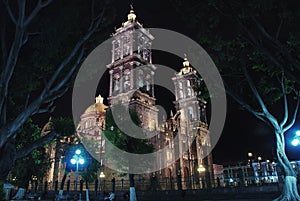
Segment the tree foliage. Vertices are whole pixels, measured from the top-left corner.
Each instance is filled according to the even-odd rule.
[[[117,147],[122,150],[129,153],[138,154],[143,154],[152,153],[154,149],[153,144],[147,139],[138,139],[133,137],[129,135],[131,133],[125,133],[117,126],[116,121],[122,125],[132,125],[132,123],[140,127],[141,126],[141,122],[136,111],[128,106],[121,105],[117,105],[119,104],[111,106],[114,107],[107,111],[106,116],[106,127],[107,129],[103,132],[106,138],[112,145]],[[125,173],[127,169],[128,172],[134,172],[135,168],[136,168],[134,164],[126,158],[123,158],[110,147],[106,145],[106,157],[109,161],[106,163],[114,163],[121,167],[117,168],[122,169]],[[130,201],[136,201],[136,195],[134,186],[134,174],[129,173],[130,189]],[[143,166],[147,167],[151,161],[144,161]],[[112,109],[118,111],[116,115],[112,113]],[[136,129],[132,128],[128,132],[136,132]],[[147,135],[144,133],[139,133],[139,135]]]
[[[138,139],[130,136],[120,130],[117,125],[115,121],[116,117],[113,116],[111,110],[109,110],[106,115],[106,126],[108,129],[104,132],[107,139],[119,148],[125,151],[132,153],[141,154],[150,153],[153,151],[153,147],[149,140],[143,139]],[[115,105],[111,107],[117,108],[118,113],[119,117],[117,117],[118,120],[122,120],[122,124],[126,125],[133,123],[138,126],[140,127],[141,126],[141,122],[136,111],[125,106],[121,105]],[[127,110],[129,110],[129,115],[131,116],[126,116],[126,114],[128,114]]]
[[[293,45],[299,43],[299,28],[294,25],[299,19],[299,8],[294,7],[295,1],[282,2],[276,0],[254,1],[245,1],[241,2],[231,1],[220,1],[208,0],[199,2],[196,10],[194,5],[190,12],[183,11],[180,12],[188,15],[183,18],[188,19],[192,16],[198,18],[191,26],[196,27],[197,39],[210,52],[220,71],[225,82],[227,94],[242,107],[264,122],[271,127],[276,138],[276,153],[278,161],[284,172],[284,180],[283,193],[277,200],[300,200],[296,185],[296,175],[285,153],[285,132],[293,126],[296,120],[300,102],[299,79],[299,49]],[[280,115],[269,106],[280,100],[282,104],[280,108]],[[179,0],[178,5],[185,5],[185,9],[190,8],[191,4],[187,5]],[[205,22],[198,20],[204,17],[204,14],[208,20]],[[295,96],[297,101],[293,101]]]
[[[30,180],[34,177],[40,180],[44,177],[50,167],[50,157],[45,147],[40,147],[33,150],[26,156],[16,160],[15,165],[11,172],[11,177],[15,179],[17,186],[27,189]],[[25,147],[30,146],[32,142],[42,137],[41,134],[41,129],[37,125],[33,124],[31,120],[29,120],[22,126],[22,130],[16,139],[16,147],[17,151],[21,150]]]

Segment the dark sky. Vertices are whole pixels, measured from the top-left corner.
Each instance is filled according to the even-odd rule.
[[[228,104],[228,110],[225,127],[218,143],[213,151],[213,157],[214,163],[218,163],[239,161],[247,159],[247,154],[250,150],[257,156],[272,160],[274,156],[274,147],[275,149],[274,137],[272,130],[248,113],[248,112],[240,110],[238,106],[230,101]],[[149,1],[144,0],[142,1],[134,1],[134,8],[138,21],[142,23],[145,28],[161,28],[168,29],[179,32],[193,38],[194,31],[186,27],[184,22],[180,19],[172,7],[168,3],[168,1],[157,1],[159,0]],[[153,63],[157,63],[175,67],[175,69],[181,68],[182,63],[181,59],[164,54],[154,53],[153,58]],[[114,26],[119,27],[126,19],[129,9],[129,1],[119,0],[117,5],[115,5],[118,10],[116,24],[111,28],[111,32],[114,32]],[[65,97],[58,101],[56,115],[66,114],[70,114],[71,108],[71,99],[70,101],[71,91]],[[288,152],[291,157],[295,157],[300,152],[290,151]],[[107,89],[99,89],[103,96],[107,95]],[[159,100],[161,95],[158,90],[155,97]],[[158,104],[166,104],[163,102],[158,102]],[[290,149],[289,144],[287,149]],[[169,109],[171,107],[167,105]]]

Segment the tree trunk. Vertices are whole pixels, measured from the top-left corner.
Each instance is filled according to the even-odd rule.
[[[282,194],[277,198],[273,201],[300,201],[300,197],[298,193],[297,184],[297,176],[288,159],[285,153],[285,145],[283,133],[276,133],[277,147],[277,155],[278,161],[282,168],[283,168],[284,175],[284,181],[283,185]]]
[[[298,192],[297,185],[297,181],[296,177],[292,176],[286,176],[284,179],[284,184],[283,188],[282,193],[279,197],[274,200],[275,201],[299,201],[300,199]]]
[[[6,143],[0,150],[0,182],[3,183],[6,179],[14,164],[15,160],[16,151],[14,141],[14,139],[11,139],[6,142]]]
[[[65,172],[61,182],[60,189],[61,190],[65,189],[64,188],[65,181],[68,173],[66,172]]]
[[[135,188],[134,185],[134,174],[129,174],[130,188],[130,201],[137,201]]]

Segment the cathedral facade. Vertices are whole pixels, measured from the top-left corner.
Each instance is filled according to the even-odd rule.
[[[185,189],[191,187],[196,183],[200,183],[201,180],[209,181],[213,179],[212,158],[211,154],[206,154],[210,147],[209,131],[206,116],[206,101],[198,97],[194,89],[199,84],[199,77],[195,69],[191,67],[186,55],[185,57],[182,68],[172,79],[175,87],[175,103],[176,113],[171,112],[170,118],[159,124],[158,121],[158,110],[155,105],[156,103],[154,80],[156,67],[152,63],[151,46],[154,38],[149,31],[144,28],[137,20],[132,8],[125,23],[120,27],[114,31],[112,45],[112,58],[111,63],[107,65],[110,77],[109,82],[109,95],[108,100],[109,106],[103,105],[103,98],[99,95],[96,99],[96,103],[88,108],[81,117],[81,120],[77,128],[77,134],[86,135],[81,137],[91,136],[95,139],[100,142],[99,148],[100,152],[95,157],[104,159],[105,150],[105,142],[103,141],[102,130],[105,130],[105,110],[115,104],[125,104],[136,111],[141,121],[141,126],[149,132],[154,132],[156,136],[150,139],[157,151],[166,148],[164,159],[167,163],[167,168],[163,168],[152,174],[159,178],[180,178]],[[164,162],[157,160],[156,162],[158,167]]]
[[[162,166],[158,171],[146,176],[161,179],[167,179],[177,184],[178,188],[188,189],[206,185],[207,187],[213,179],[213,164],[211,154],[206,154],[210,147],[210,143],[208,126],[206,118],[206,101],[200,98],[193,89],[199,85],[199,77],[195,69],[190,64],[186,56],[183,63],[182,69],[174,75],[172,79],[175,89],[175,99],[174,103],[176,112],[171,112],[169,119],[165,120],[161,123],[158,123],[158,115],[159,111],[156,106],[155,87],[154,81],[156,66],[152,64],[152,57],[151,48],[152,42],[155,42],[154,38],[149,31],[144,28],[137,20],[133,10],[131,8],[127,21],[123,23],[121,27],[114,31],[112,45],[112,56],[111,63],[107,65],[109,72],[109,89],[108,106],[104,105],[103,98],[99,95],[96,99],[95,104],[88,107],[82,115],[76,131],[78,136],[84,141],[91,141],[96,142],[95,152],[91,155],[101,163],[99,174],[104,172],[108,179],[111,177],[118,177],[102,164],[105,157],[106,143],[102,132],[107,129],[105,125],[105,117],[107,110],[115,104],[123,104],[127,105],[137,113],[141,123],[141,127],[147,131],[155,134],[150,140],[154,146],[155,150],[159,152],[163,147],[166,150],[163,157],[164,161],[156,160],[156,167]],[[55,179],[58,179],[62,176],[55,174]],[[168,163],[163,167],[162,163]],[[59,172],[57,169],[53,172]]]

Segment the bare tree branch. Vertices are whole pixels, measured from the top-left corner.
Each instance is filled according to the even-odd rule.
[[[277,29],[276,33],[275,38],[278,40],[282,27],[283,23],[283,19],[284,18],[280,17],[280,22]]]
[[[49,5],[52,1],[53,0],[44,0],[46,1],[39,0],[37,4],[29,16],[25,21],[24,26],[28,26],[35,17],[40,11],[43,8]]]
[[[81,52],[80,52],[78,57],[76,61],[73,65],[69,72],[67,74],[52,90],[54,91],[58,91],[59,90],[68,82],[75,71],[81,62],[84,54],[84,49],[82,48]]]
[[[48,96],[45,98],[44,103],[48,103],[53,101],[60,97],[61,97],[68,91],[69,87],[68,86],[64,88],[59,90],[50,92]]]
[[[244,101],[243,100],[243,99],[231,90],[230,89],[226,84],[224,81],[224,85],[226,86],[226,93],[231,97],[240,105],[245,109],[251,113],[257,118],[264,122],[271,128],[273,128],[269,121],[266,120],[264,114],[265,113],[258,112],[254,110],[256,109],[254,109],[248,104]]]
[[[17,23],[18,26],[25,27],[24,25],[25,17],[26,4],[26,0],[19,0],[17,1],[18,3],[18,7],[19,11]]]
[[[78,52],[78,50],[82,48],[83,45],[90,37],[95,31],[102,21],[105,9],[106,9],[106,3],[100,15],[95,19],[91,22],[89,29],[86,34],[79,40],[70,53],[63,61],[58,67],[50,79],[47,83],[43,90],[37,98],[29,104],[27,108],[22,111],[12,122],[2,127],[0,131],[0,148],[4,145],[7,139],[11,138],[14,134],[27,119],[33,114],[38,111],[40,106],[50,97],[58,91],[52,90],[51,89],[54,83],[58,81],[57,79],[65,67],[71,62]],[[78,58],[73,67],[75,68],[78,64],[82,57],[82,52]],[[61,87],[55,88],[56,90]],[[73,72],[76,69],[72,69]],[[20,39],[20,37],[17,38]],[[24,31],[22,34],[23,35]]]
[[[45,145],[56,138],[60,136],[60,134],[54,131],[49,132],[49,133],[33,142],[29,145],[25,147],[18,151],[17,151],[16,155],[16,159],[18,159],[26,156],[32,152],[34,150],[44,145]]]
[[[2,65],[4,66],[6,62],[7,58],[7,51],[6,42],[7,44],[6,37],[6,29],[7,27],[5,19],[3,23],[2,22],[1,34],[0,32],[1,36],[0,34],[1,39],[0,40],[1,40],[1,44],[2,58]]]
[[[261,23],[258,22],[255,17],[251,15],[251,18],[258,29],[262,34],[276,49],[277,50],[283,54],[287,59],[292,66],[299,70],[300,70],[299,64],[291,56],[289,52],[285,46],[281,44],[281,42],[275,38],[271,36],[261,24]]]
[[[282,76],[280,82],[281,86],[281,90],[283,95],[284,113],[284,117],[281,123],[280,122],[280,126],[281,130],[286,123],[288,119],[288,105],[286,93],[284,83],[284,75],[282,72]]]
[[[291,128],[294,124],[296,120],[299,107],[300,101],[300,94],[297,94],[297,100],[296,107],[295,107],[291,122],[286,126],[284,127],[286,128],[283,128],[284,133],[285,132]]]
[[[9,0],[3,0],[3,2],[5,6],[10,18],[14,24],[18,24],[17,23],[16,19],[13,13],[12,12],[11,8],[9,4]]]
[[[254,83],[253,83],[252,79],[249,74],[246,68],[247,68],[243,57],[240,61],[241,65],[243,71],[249,86],[251,90],[254,95],[254,96],[258,102],[266,118],[269,119],[270,123],[276,127],[277,120],[276,119],[268,110],[256,88]]]
[[[45,113],[50,111],[54,104],[54,101],[50,101],[52,102],[48,101],[50,102],[43,108],[40,107],[37,111],[36,113],[33,114],[38,114]]]
[[[0,75],[0,111],[3,111],[4,103],[6,101],[8,88],[9,81],[10,81],[16,65],[21,47],[23,42],[24,32],[25,28],[23,27],[23,23],[25,12],[25,1],[18,1],[19,13],[18,21],[17,21],[15,34],[14,39],[11,45],[10,50],[2,71]]]
[[[254,48],[256,48],[266,56],[273,63],[279,68],[282,69],[289,78],[292,79],[299,84],[300,84],[300,79],[294,75],[295,73],[289,69],[288,68],[284,68],[286,65],[277,59],[272,52],[261,44],[261,43],[257,38],[242,21],[239,16],[234,10],[228,3],[227,1],[223,1],[224,5],[226,6],[230,13],[233,20],[235,20],[241,29],[244,33],[247,40]],[[294,62],[290,55],[289,54],[288,60],[293,62],[292,63],[293,65],[296,69],[300,69],[299,65],[294,66],[295,64],[295,60]],[[284,55],[288,55],[288,52],[284,46],[278,41],[279,43],[279,47],[283,47],[284,51]],[[278,51],[282,52],[283,50],[279,48]],[[261,30],[259,31],[265,31],[263,30],[265,29]]]
[[[5,125],[7,120],[7,109],[6,111],[7,107],[7,101],[6,99],[3,105],[2,110],[0,110],[1,114],[0,112],[1,115],[0,116],[0,125]]]

